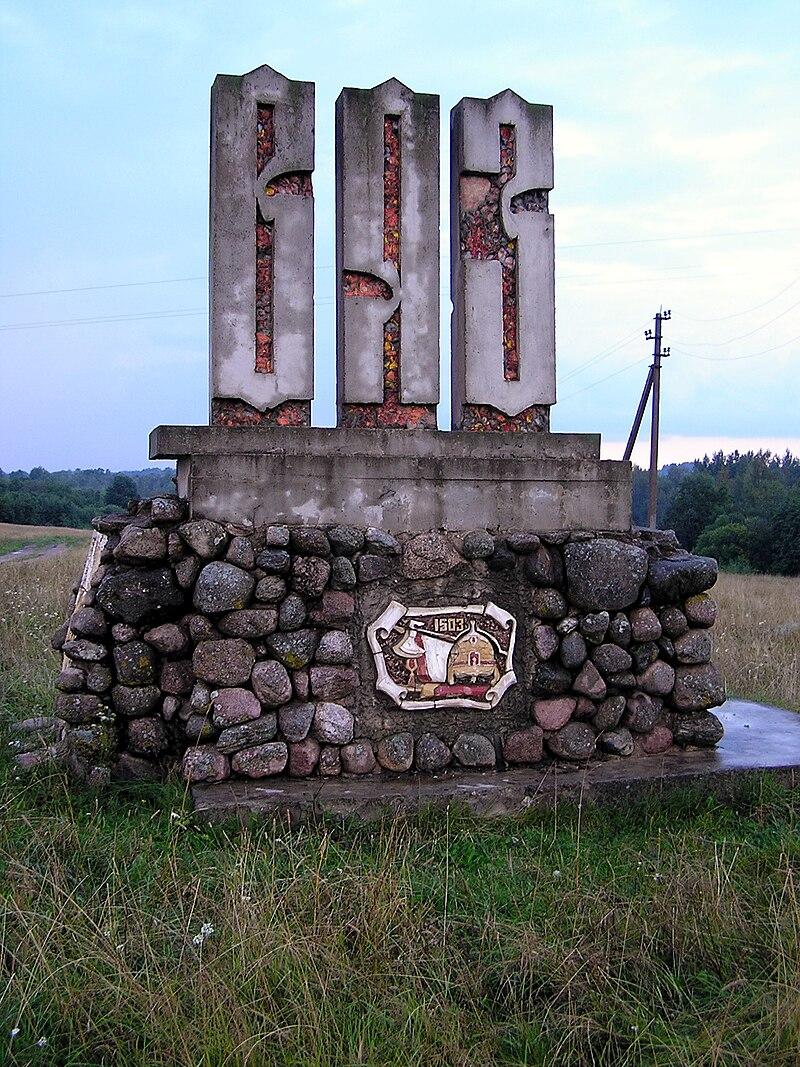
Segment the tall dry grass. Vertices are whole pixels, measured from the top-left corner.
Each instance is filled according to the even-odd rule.
[[[602,810],[563,808],[485,823],[456,813],[356,827],[338,822],[299,829],[276,822],[202,829],[192,824],[183,792],[176,786],[128,788],[99,797],[68,789],[58,774],[38,782],[15,782],[6,769],[0,792],[0,1061],[11,1064],[130,1065],[452,1065],[532,1064],[793,1067],[800,1061],[800,840],[795,796],[765,779],[725,805],[699,791]],[[47,707],[56,660],[46,646],[82,560],[80,549],[68,557],[7,564],[0,574],[0,701],[13,717]],[[755,647],[783,665],[782,690],[793,692],[791,620],[797,586],[777,579],[722,578],[718,591],[722,612],[720,652],[728,673]],[[741,674],[730,688],[759,697],[767,674]],[[767,637],[755,616],[759,597],[772,629]]]
[[[800,711],[800,578],[754,575],[738,575],[722,573],[713,593],[719,604],[720,614],[715,631],[715,660],[724,674],[729,692],[736,695]]]

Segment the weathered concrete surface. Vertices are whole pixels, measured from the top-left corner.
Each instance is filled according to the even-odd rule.
[[[266,186],[281,175],[306,174],[314,170],[314,83],[289,80],[266,65],[243,76],[219,75],[213,84],[211,100],[210,297],[210,397],[240,399],[262,412],[287,400],[309,400],[313,397],[314,247],[314,196],[295,196],[281,190],[267,196]],[[265,220],[274,224],[273,308],[274,373],[255,371],[256,204]],[[274,154],[261,173],[257,173],[257,145],[258,105],[273,106]]]
[[[274,782],[269,784],[225,783],[192,788],[196,816],[204,820],[277,814],[298,821],[323,815],[352,816],[368,820],[394,813],[411,814],[427,807],[463,806],[480,816],[514,815],[534,805],[549,806],[567,799],[607,803],[694,785],[724,796],[748,778],[770,770],[793,785],[800,781],[800,714],[745,701],[729,700],[718,714],[725,727],[725,737],[716,749],[705,749],[638,758],[613,759],[581,769],[552,766],[544,771],[528,768],[486,773],[447,771],[435,776],[421,776],[403,779],[377,778]]]
[[[370,524],[391,532],[473,528],[554,530],[559,529],[625,530],[630,528],[630,463],[599,460],[599,439],[596,435],[481,434],[429,431],[355,431],[292,427],[253,430],[198,427],[157,427],[150,436],[150,458],[178,458],[178,490],[189,499],[192,516],[235,522],[341,523]]]
[[[453,307],[451,336],[453,427],[459,427],[463,403],[488,405],[513,416],[534,405],[553,405],[556,397],[555,367],[554,220],[546,209],[546,194],[553,186],[552,107],[530,104],[509,89],[488,99],[464,98],[451,110],[451,279]],[[499,258],[476,257],[462,248],[463,213],[469,207],[462,179],[497,175],[501,170],[501,126],[511,126],[515,132],[514,174],[499,190],[502,225],[507,237],[516,240],[516,342],[519,371],[516,381],[504,376],[502,268]],[[522,195],[532,192],[541,194],[535,208],[527,207]]]
[[[384,324],[399,306],[401,310],[400,402],[404,404],[437,404],[439,390],[439,96],[415,93],[394,78],[368,90],[344,88],[336,103],[336,251],[337,273],[337,377],[339,405],[384,402]],[[400,159],[399,270],[385,254],[384,173],[384,118],[399,117]],[[385,282],[391,289],[391,298],[344,296],[343,275],[346,271],[367,274]]]

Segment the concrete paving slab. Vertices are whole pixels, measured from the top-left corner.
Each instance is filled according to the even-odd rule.
[[[800,783],[800,714],[747,701],[730,700],[717,712],[725,727],[725,737],[716,749],[697,749],[632,759],[611,759],[582,768],[526,768],[482,773],[450,771],[434,776],[404,778],[280,779],[195,786],[192,790],[196,816],[204,821],[272,814],[300,822],[320,815],[349,816],[369,820],[393,813],[411,814],[427,807],[463,806],[480,816],[514,815],[534,805],[547,806],[559,801],[584,799],[601,804],[693,785],[716,795],[726,795],[748,778],[769,770],[793,785]]]

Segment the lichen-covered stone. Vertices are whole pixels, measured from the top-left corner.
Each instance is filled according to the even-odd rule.
[[[576,630],[564,637],[561,643],[560,656],[561,661],[564,666],[569,669],[576,669],[587,659],[587,648],[586,643],[583,638]]]
[[[270,636],[265,644],[273,657],[290,669],[300,669],[306,667],[313,659],[319,638],[316,629],[303,629],[288,633],[277,633]]]
[[[95,663],[90,666],[86,673],[86,687],[89,691],[95,693],[103,693],[109,690],[113,686],[114,678],[111,668],[101,663]]]
[[[181,766],[181,772],[184,779],[189,783],[204,782],[216,782],[226,780],[230,775],[230,764],[227,756],[220,752],[216,747],[208,745],[189,748],[184,754]]]
[[[493,553],[484,561],[489,571],[498,573],[503,572],[509,572],[515,570],[517,563],[516,555],[504,545],[498,543]]]
[[[192,660],[171,660],[163,663],[159,678],[160,689],[167,694],[177,696],[190,693],[194,684],[195,679]]]
[[[287,745],[283,742],[271,742],[238,751],[232,756],[231,767],[234,772],[255,779],[273,776],[282,772],[286,767],[289,755]]]
[[[255,553],[253,545],[249,538],[239,535],[235,535],[232,539],[228,547],[225,557],[227,562],[246,570],[252,569],[255,565]]]
[[[414,750],[414,742],[413,735],[409,732],[401,732],[381,739],[377,748],[377,759],[381,766],[386,770],[397,773],[408,771],[413,764]]]
[[[77,639],[65,641],[62,647],[62,651],[69,659],[85,662],[97,662],[107,657],[107,650],[104,645],[85,638],[77,638]]]
[[[252,669],[251,683],[254,691],[261,703],[269,707],[277,707],[288,702],[292,695],[292,686],[289,674],[285,666],[276,660],[259,661]]]
[[[325,665],[344,665],[352,662],[354,655],[354,648],[350,636],[347,632],[338,630],[330,630],[324,634],[316,651],[316,662]]]
[[[648,554],[639,547],[607,538],[597,538],[590,541],[567,544],[564,550],[564,555],[568,593],[571,601],[588,610],[592,611],[625,609],[635,603],[648,572]]]
[[[338,777],[341,773],[341,764],[340,749],[336,746],[324,746],[321,748],[318,766],[319,773],[321,777]]]
[[[120,540],[113,552],[114,558],[121,562],[133,563],[150,562],[155,562],[165,559],[167,554],[167,544],[164,532],[158,528],[140,528],[133,526],[128,526],[122,531]]]
[[[615,729],[620,723],[626,708],[626,698],[621,695],[612,695],[604,700],[592,717],[592,722],[595,730],[599,733]]]
[[[304,526],[292,529],[290,533],[290,545],[293,552],[302,555],[328,557],[331,553],[331,546],[327,535],[322,529]]]
[[[547,660],[551,658],[559,648],[559,640],[556,631],[550,626],[544,623],[534,626],[531,639],[534,652],[539,660]]]
[[[355,669],[347,667],[319,666],[313,666],[309,671],[311,692],[315,699],[334,701],[350,696],[358,686],[358,674]]]
[[[254,650],[245,640],[238,638],[201,641],[194,651],[192,662],[194,674],[200,679],[216,686],[236,686],[248,682],[255,660]]]
[[[573,684],[573,689],[578,693],[596,700],[601,700],[605,697],[607,690],[606,684],[592,661],[587,660]]]
[[[304,600],[297,593],[291,593],[281,603],[278,614],[278,623],[281,630],[287,632],[300,629],[306,621],[307,613]]]
[[[426,732],[417,740],[415,758],[417,768],[426,773],[433,773],[446,767],[451,761],[450,749],[439,737],[432,733]]]
[[[674,646],[675,656],[680,664],[704,664],[710,662],[712,651],[712,640],[710,630],[706,629],[691,629],[674,640]]]
[[[291,579],[294,590],[301,595],[313,599],[321,596],[328,582],[331,571],[331,566],[328,560],[313,556],[296,557],[292,560],[291,571]]]
[[[214,723],[219,727],[225,727],[238,724],[259,718],[262,710],[261,705],[254,693],[240,686],[216,691],[212,695],[211,706]]]
[[[257,719],[225,728],[221,733],[216,743],[217,749],[226,754],[231,754],[245,748],[257,746],[272,741],[277,733],[277,718],[274,712],[265,712]]]
[[[307,702],[296,702],[282,706],[278,712],[278,724],[281,733],[286,740],[293,742],[299,742],[305,739],[309,733],[314,720],[315,710],[314,704]]]
[[[61,670],[56,680],[56,688],[62,692],[68,693],[80,691],[84,688],[86,677],[84,670],[73,666],[69,666]]]
[[[226,636],[236,636],[255,640],[272,634],[276,630],[278,615],[274,608],[263,608],[251,607],[228,612],[219,619],[218,623],[219,631]]]
[[[199,519],[184,523],[178,529],[178,533],[186,545],[197,555],[204,559],[214,559],[221,555],[229,540],[229,536],[222,525],[207,519]]]
[[[717,668],[711,663],[697,666],[679,666],[676,670],[675,686],[672,697],[675,707],[682,711],[697,711],[717,706],[725,701],[725,689],[723,680]]]
[[[291,556],[285,549],[279,548],[268,548],[258,554],[256,561],[258,567],[270,574],[283,575],[289,572],[291,565]]]
[[[108,632],[108,625],[104,614],[95,607],[82,607],[73,613],[70,619],[69,627],[77,636],[94,638],[102,637]]]
[[[123,685],[134,686],[145,686],[154,682],[156,677],[156,657],[151,647],[142,641],[136,640],[114,648],[113,656],[118,683]]]
[[[372,743],[369,739],[361,738],[350,743],[343,745],[340,752],[342,772],[348,774],[361,775],[370,773],[376,768],[376,760]]]
[[[123,644],[136,638],[139,634],[136,628],[126,623],[115,623],[111,629],[111,635],[114,642],[118,644]]]
[[[129,720],[127,727],[127,744],[129,749],[137,754],[157,756],[168,748],[169,742],[164,724],[160,718],[153,716]]]
[[[174,570],[176,580],[181,589],[186,590],[190,589],[194,584],[202,566],[201,560],[196,556],[192,555],[186,557],[175,563]]]
[[[599,645],[592,651],[591,658],[599,670],[605,674],[628,670],[632,663],[632,658],[628,651],[616,644],[608,642]]]
[[[561,593],[556,589],[544,587],[533,588],[530,595],[530,604],[534,615],[543,620],[550,621],[562,619],[567,613],[567,603]]]
[[[602,734],[599,738],[600,747],[606,752],[610,754],[622,757],[628,757],[632,755],[634,751],[635,745],[633,737],[630,731],[624,727],[620,727],[608,731]]]
[[[183,604],[184,599],[182,591],[177,585],[171,569],[166,567],[157,569],[137,568],[117,574],[107,574],[101,582],[96,594],[96,604],[114,618],[136,625],[159,613],[178,608]]]
[[[246,608],[252,596],[255,580],[251,574],[232,564],[221,561],[214,561],[205,565],[200,572],[194,589],[193,602],[196,609],[201,612],[217,614]]]
[[[255,601],[273,604],[279,603],[286,596],[287,588],[285,580],[280,575],[268,575],[258,581],[255,588]]]
[[[118,714],[130,717],[138,717],[145,716],[152,712],[159,702],[161,695],[159,688],[154,685],[133,687],[122,685],[115,685],[112,690],[112,699],[114,707]]]
[[[471,560],[480,559],[485,559],[492,555],[495,550],[495,539],[485,530],[474,530],[465,534],[461,548],[461,553],[465,559]]]
[[[579,631],[589,644],[600,645],[603,641],[608,631],[610,624],[610,616],[608,611],[587,614],[582,617],[579,622]]]
[[[662,634],[674,640],[688,629],[688,622],[686,617],[680,609],[674,606],[668,606],[661,609],[659,613],[659,618],[662,628]]]
[[[655,642],[646,642],[632,645],[630,650],[633,663],[633,669],[637,674],[641,674],[653,663],[659,658],[659,645]]]
[[[355,603],[352,594],[343,591],[327,590],[323,594],[321,604],[311,612],[310,619],[314,624],[327,628],[341,628],[348,625],[353,619],[355,608]]]
[[[549,548],[545,545],[541,545],[525,557],[523,570],[527,578],[532,584],[546,586],[562,585],[564,572],[560,554],[557,549]]]
[[[354,719],[352,713],[345,706],[329,701],[324,701],[316,704],[313,726],[313,734],[319,741],[334,744],[345,744],[352,740],[354,728]]]
[[[390,556],[399,555],[401,551],[401,546],[398,540],[391,534],[387,531],[374,527],[370,527],[365,531],[364,546],[365,552],[377,555],[385,555]]]
[[[188,742],[193,743],[209,741],[214,735],[216,731],[213,721],[206,714],[194,713],[189,716],[185,721],[184,726],[184,732],[185,738]]]
[[[313,737],[307,737],[289,745],[288,772],[290,776],[303,778],[312,775],[318,766],[321,749],[320,745]]]
[[[641,747],[643,752],[648,755],[658,754],[665,751],[670,748],[673,742],[673,735],[671,730],[666,726],[662,724],[656,724],[650,733],[642,737],[640,740]]]
[[[635,642],[643,642],[656,641],[662,636],[662,628],[658,617],[653,609],[649,607],[639,607],[630,612],[630,618],[632,637]]]
[[[495,748],[490,739],[479,733],[462,733],[457,738],[452,747],[453,755],[462,766],[469,767],[494,767],[496,760]]]
[[[637,679],[637,684],[643,691],[651,695],[666,696],[671,692],[675,683],[675,672],[672,666],[661,660],[655,660]]]
[[[708,593],[700,593],[688,598],[684,605],[684,609],[688,623],[698,627],[712,627],[717,619],[717,605]]]
[[[178,626],[173,623],[164,623],[156,627],[148,630],[142,635],[146,643],[165,655],[179,655],[186,647],[188,643],[187,634]]]
[[[184,512],[184,506],[182,501],[176,496],[164,496],[152,498],[150,510],[150,515],[153,522],[160,523],[171,523],[180,521]]]
[[[661,714],[661,702],[643,692],[635,692],[627,697],[624,721],[626,726],[635,733],[647,734],[653,729]]]
[[[532,726],[514,731],[505,737],[503,741],[503,757],[506,762],[512,764],[531,764],[539,762],[543,756],[543,730],[537,726]]]
[[[521,555],[526,555],[532,552],[540,546],[541,540],[537,534],[523,532],[509,534],[506,538],[506,543],[509,549],[514,552]]]
[[[610,624],[608,634],[609,640],[623,648],[628,648],[632,641],[632,632],[629,620],[624,613],[620,612],[615,615]]]
[[[454,570],[462,561],[460,557],[447,537],[437,533],[427,533],[418,535],[407,542],[403,550],[403,574],[408,578],[416,580],[420,579],[440,577]]]
[[[333,589],[348,590],[355,588],[357,581],[356,572],[350,559],[344,556],[337,556],[333,558],[331,565],[331,574],[330,583]]]
[[[558,758],[571,761],[582,762],[588,760],[594,753],[596,744],[594,731],[586,723],[573,721],[568,723],[547,739],[546,744],[552,754]]]
[[[535,667],[531,681],[531,689],[536,694],[561,694],[566,692],[570,689],[572,682],[572,676],[570,672],[558,664],[550,662],[540,662]]]
[[[648,573],[648,584],[654,600],[659,603],[680,601],[708,590],[716,581],[718,572],[717,561],[709,557],[686,555],[667,558],[655,558],[650,561]]]
[[[290,531],[287,525],[274,524],[268,526],[264,532],[263,539],[265,545],[274,548],[286,548],[290,542]]]
[[[702,711],[684,715],[674,715],[673,720],[673,735],[675,742],[681,745],[692,744],[702,747],[712,747],[720,741],[725,733],[720,721],[712,712]]]
[[[533,705],[533,716],[538,726],[544,730],[551,731],[558,730],[569,721],[575,709],[576,703],[575,699],[570,697],[560,697],[560,698],[540,700],[535,701]]]
[[[364,542],[364,531],[358,527],[338,525],[331,528],[327,531],[328,540],[334,552],[343,555],[352,555],[363,548]]]
[[[374,554],[363,554],[358,559],[358,580],[363,583],[374,581],[391,575],[395,569],[395,564],[392,558]]]

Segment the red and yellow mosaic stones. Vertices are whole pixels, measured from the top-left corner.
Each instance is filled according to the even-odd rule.
[[[346,427],[367,429],[383,427],[406,428],[437,428],[435,405],[403,404],[400,398],[401,355],[401,310],[399,306],[384,325],[383,350],[383,369],[384,399],[382,404],[347,404],[342,407],[341,424]],[[384,214],[383,239],[384,261],[392,263],[399,274],[401,267],[401,222],[400,218],[401,162],[400,117],[387,115],[384,119]],[[366,273],[347,271],[343,275],[344,297],[362,297],[391,300],[392,288],[383,280]]]
[[[239,427],[263,425],[296,426],[309,426],[311,422],[311,401],[288,401],[262,412],[243,401],[232,399],[214,399],[212,403],[211,420],[212,426]]]
[[[528,432],[548,432],[550,424],[550,409],[548,405],[534,405],[513,416],[509,416],[491,405],[471,404],[464,404],[462,410],[462,420],[461,429],[477,431]]]

